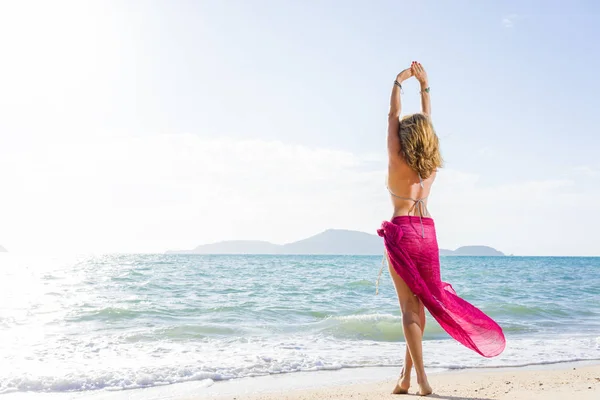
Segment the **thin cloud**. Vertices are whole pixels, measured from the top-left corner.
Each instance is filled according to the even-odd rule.
[[[509,14],[502,19],[502,24],[505,28],[510,29],[514,27],[517,19],[518,19],[518,15],[514,14]]]
[[[498,154],[496,150],[491,147],[487,146],[483,147],[478,150],[477,149],[477,154],[481,157],[488,159],[491,158],[496,158]]]
[[[0,157],[0,180],[3,184],[3,194],[0,198],[0,234],[6,247],[17,252],[26,252],[30,249],[41,252],[161,252],[167,249],[192,248],[199,244],[231,239],[252,239],[283,243],[301,239],[329,228],[351,229],[374,233],[382,221],[391,217],[391,202],[385,186],[387,164],[385,158],[336,150],[294,145],[278,141],[203,138],[190,134],[177,135],[105,136],[92,140],[43,146],[36,151]],[[600,223],[600,194],[572,184],[570,180],[541,180],[489,186],[485,177],[475,173],[444,168],[432,193],[429,209],[437,221],[440,247],[449,248],[472,244],[487,244],[507,253],[542,255],[597,255],[594,231]],[[566,210],[585,201],[589,206],[585,218],[573,218]],[[564,235],[560,232],[578,232],[574,235]]]
[[[599,177],[600,175],[600,170],[594,168],[589,166],[577,166],[572,169],[573,172],[578,175],[582,175],[588,177]]]

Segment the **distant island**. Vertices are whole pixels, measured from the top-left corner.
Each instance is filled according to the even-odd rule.
[[[440,256],[505,256],[505,254],[491,247],[487,246],[462,246],[453,251],[453,250],[440,249]]]
[[[5,248],[0,245],[0,252],[8,252]]]
[[[238,240],[234,241],[225,241],[198,246],[191,250],[169,250],[165,254],[274,254],[325,255],[381,255],[383,251],[383,241],[379,236],[359,231],[331,229],[305,239],[282,245],[275,244],[264,241]],[[487,246],[466,246],[453,250],[440,249],[440,256],[503,256],[503,253]]]

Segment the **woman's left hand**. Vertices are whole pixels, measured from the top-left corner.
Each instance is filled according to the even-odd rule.
[[[416,62],[412,62],[411,69],[413,73],[413,74],[420,83],[423,86],[427,86],[427,80],[428,82],[427,74],[425,70],[420,63]]]

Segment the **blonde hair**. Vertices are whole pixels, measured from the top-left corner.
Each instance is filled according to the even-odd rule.
[[[403,156],[406,162],[413,170],[420,174],[422,179],[426,179],[432,175],[435,171],[443,165],[443,160],[440,153],[439,145],[439,141],[429,117],[420,113],[404,116],[400,121],[399,134]]]

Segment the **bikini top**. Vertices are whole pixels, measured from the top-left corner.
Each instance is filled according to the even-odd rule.
[[[422,235],[424,239],[424,227],[422,219],[424,215],[429,215],[425,202],[429,196],[421,197],[423,198],[414,199],[410,197],[405,197],[399,196],[392,192],[390,188],[386,185],[389,192],[392,196],[400,199],[405,200],[413,201],[413,204],[409,210],[408,215],[410,216],[411,212],[413,212],[413,216],[416,216],[417,208],[419,211],[419,215],[421,227]],[[423,181],[419,173],[419,179],[421,188],[424,188]]]

